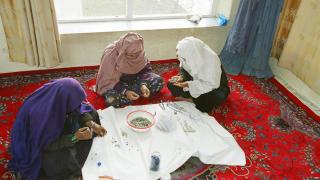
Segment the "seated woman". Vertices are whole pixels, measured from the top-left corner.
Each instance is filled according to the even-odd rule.
[[[31,180],[40,179],[67,179],[81,176],[81,169],[85,161],[91,147],[92,139],[92,131],[99,136],[105,136],[106,130],[99,123],[99,116],[92,106],[86,102],[86,93],[77,80],[70,78],[62,78],[47,83],[38,89],[27,98],[24,102],[18,113],[11,132],[11,142],[9,150],[11,151],[12,158],[9,163],[9,168],[14,171],[18,178]]]
[[[102,57],[99,70],[96,81],[96,90],[99,95],[103,95],[105,98],[106,104],[111,106],[118,107],[129,104],[133,101],[138,99],[141,97],[148,98],[161,90],[163,86],[163,80],[160,76],[153,73],[149,60],[146,58],[144,48],[143,38],[137,33],[130,32],[121,37],[119,40],[107,46]]]
[[[176,49],[177,53],[177,57],[180,62],[180,75],[172,77],[169,81],[167,85],[173,96],[179,97],[175,99],[191,101],[195,103],[197,109],[203,112],[212,112],[213,108],[218,106],[224,101],[225,101],[230,92],[228,85],[228,81],[225,73],[221,65],[220,59],[214,51],[202,41],[196,38],[192,37],[187,37],[180,41],[177,45]]]

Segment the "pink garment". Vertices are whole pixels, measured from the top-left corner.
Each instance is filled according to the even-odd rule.
[[[148,62],[147,58],[145,57],[145,53],[144,48],[143,39],[140,35],[136,33],[130,32],[121,37],[119,40],[107,46],[102,56],[99,71],[97,75],[96,84],[96,91],[99,95],[103,95],[106,91],[112,89],[119,81],[122,73],[129,74],[135,74],[142,70],[146,66]]]

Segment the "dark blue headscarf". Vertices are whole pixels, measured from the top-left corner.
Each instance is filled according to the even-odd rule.
[[[31,180],[37,179],[41,164],[41,154],[43,149],[54,140],[57,139],[62,132],[66,118],[66,114],[80,107],[81,103],[87,98],[84,90],[81,86],[78,81],[72,78],[64,78],[56,80],[47,83],[38,89],[25,100],[17,115],[11,134],[11,144],[10,149],[13,157],[9,163],[9,168],[20,173],[24,177]]]

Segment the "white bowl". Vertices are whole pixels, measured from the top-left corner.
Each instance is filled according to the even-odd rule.
[[[141,110],[136,110],[131,112],[127,115],[126,124],[132,129],[138,132],[146,132],[150,130],[155,123],[156,121],[154,115],[147,111]],[[149,121],[150,124],[148,126],[144,127],[138,127],[131,122],[137,118],[143,118]]]

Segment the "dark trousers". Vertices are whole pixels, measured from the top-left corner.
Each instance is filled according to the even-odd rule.
[[[42,167],[40,175],[38,180],[58,180],[56,179],[65,180],[73,179],[76,177],[81,176],[81,169],[83,166],[90,151],[92,143],[92,138],[91,140],[81,141],[77,142],[74,147],[65,148],[55,151],[48,151],[43,153],[42,158],[43,162],[42,163]]]

